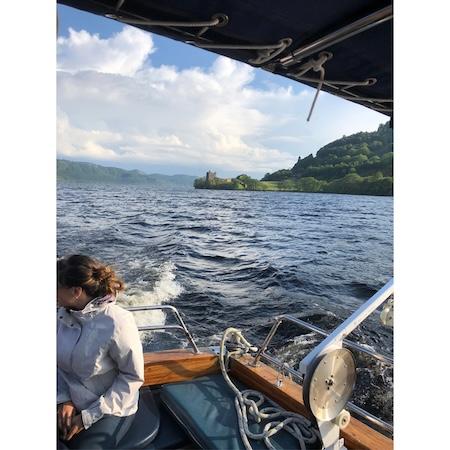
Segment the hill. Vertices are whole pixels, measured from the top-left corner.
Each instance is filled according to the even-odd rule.
[[[112,167],[107,167],[96,164],[57,159],[57,181],[79,182],[102,183],[134,184],[139,185],[150,185],[155,187],[168,188],[192,188],[192,183],[196,177],[187,175],[173,175],[173,176],[157,174],[147,174],[138,170],[128,170]]]
[[[215,177],[211,178],[201,178],[194,181],[194,188],[221,189],[270,190],[308,192],[320,192],[393,196],[393,135],[388,123],[380,125],[376,132],[362,132],[343,137],[326,145],[318,150],[315,157],[311,154],[304,158],[299,157],[297,163],[290,169],[282,169],[272,173],[267,173],[260,181],[251,178],[244,174],[228,180]]]

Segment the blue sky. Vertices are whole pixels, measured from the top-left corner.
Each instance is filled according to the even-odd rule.
[[[358,131],[372,131],[388,120],[386,116],[321,92],[310,123],[305,121],[314,93],[312,88],[194,47],[133,28],[108,19],[58,5],[59,24],[57,85],[58,89],[58,157],[131,169],[135,168],[151,173],[202,175],[206,170],[213,169],[220,176],[235,176],[243,172],[260,178],[264,173],[291,167],[299,156],[304,157],[333,140]]]

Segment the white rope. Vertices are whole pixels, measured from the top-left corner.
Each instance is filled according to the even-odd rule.
[[[123,5],[125,1],[126,0],[118,0],[116,4],[115,10],[117,11],[121,10],[120,9]]]
[[[260,50],[258,56],[254,58],[247,61],[252,64],[259,65],[263,64],[273,59],[281,53],[288,47],[292,44],[292,38],[286,38],[279,41],[280,46],[278,49],[266,50]]]
[[[213,43],[190,41],[185,41],[185,43],[191,44],[203,49],[240,50],[255,50],[258,52],[258,56],[248,60],[249,63],[257,65],[263,64],[273,59],[281,53],[292,44],[292,38],[285,38],[280,40],[275,44],[233,44]]]
[[[364,105],[373,109],[385,112],[391,112],[383,103],[392,103],[393,99],[386,99],[371,97],[363,97],[348,90],[358,86],[372,86],[377,82],[377,78],[369,78],[363,81],[325,80],[325,72],[324,63],[330,59],[333,55],[329,52],[320,52],[318,59],[310,58],[307,62],[300,66],[300,71],[292,75],[296,80],[301,81],[317,83],[317,89],[307,120],[309,122],[319,94],[324,84],[339,91],[340,98],[353,101],[367,102],[371,105]],[[321,73],[318,79],[304,76],[310,70]],[[346,96],[340,95],[342,93],[348,94]]]
[[[245,390],[241,392],[232,382],[227,373],[227,364],[230,356],[237,355],[242,355],[250,350],[254,351],[258,350],[249,343],[238,329],[232,328],[225,329],[221,342],[219,360],[222,373],[226,382],[236,395],[235,400],[235,405],[237,413],[240,434],[246,450],[253,450],[248,438],[256,440],[263,440],[268,449],[275,450],[275,448],[272,444],[270,438],[282,429],[284,429],[298,440],[301,450],[306,450],[306,444],[315,443],[320,436],[310,421],[301,415],[283,410],[272,406],[259,409],[262,404],[267,401],[273,404],[270,400],[265,398],[260,392],[253,390]],[[257,424],[264,420],[269,420],[261,433],[254,433],[249,430],[247,413]],[[225,359],[225,354],[226,350],[225,343],[229,337],[232,337],[240,348],[227,354]]]
[[[301,79],[304,74],[311,70],[315,72],[319,72],[320,76],[318,80],[314,81],[318,83],[316,92],[308,115],[307,120],[308,122],[310,119],[313,111],[318,97],[324,83],[325,75],[325,68],[322,66],[333,56],[331,52],[321,52],[317,59],[311,58],[306,62],[300,66],[300,71],[294,75],[295,77]]]

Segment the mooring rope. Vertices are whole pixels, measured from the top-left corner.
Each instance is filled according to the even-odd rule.
[[[250,350],[255,351],[257,350],[245,339],[240,330],[233,328],[227,328],[224,333],[221,341],[219,358],[222,374],[228,385],[236,395],[235,400],[235,405],[237,413],[240,433],[244,445],[247,450],[253,450],[248,438],[256,440],[263,440],[268,449],[275,450],[275,448],[272,444],[270,438],[282,429],[284,429],[298,440],[301,450],[306,450],[306,444],[311,444],[320,439],[320,434],[309,420],[298,414],[286,411],[272,406],[258,409],[265,401],[269,401],[263,394],[258,391],[252,390],[244,390],[241,392],[233,383],[229,377],[227,371],[228,357],[242,355]],[[261,433],[254,433],[249,430],[249,419],[248,414],[257,424],[264,420],[269,420]],[[229,337],[233,337],[236,343],[240,348],[225,355],[226,350],[225,343]]]

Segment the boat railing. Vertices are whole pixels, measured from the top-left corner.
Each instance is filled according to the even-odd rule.
[[[334,330],[329,333],[320,328],[295,317],[288,315],[277,316],[273,325],[263,343],[256,352],[253,364],[256,366],[261,358],[278,367],[281,372],[285,372],[289,374],[298,381],[303,383],[306,371],[315,358],[319,357],[329,350],[343,345],[357,351],[368,355],[386,364],[393,365],[393,358],[379,353],[371,349],[344,338],[353,330],[382,304],[393,294],[393,280],[390,280],[385,286],[366,302],[345,321]],[[284,322],[288,322],[323,336],[326,338],[310,352],[299,364],[299,371],[289,367],[280,360],[266,352],[268,347],[279,327]],[[382,429],[387,431],[393,434],[393,426],[365,410],[348,401],[347,406],[350,411],[378,426]]]
[[[268,336],[256,354],[254,364],[257,364],[260,359],[263,359],[275,366],[278,367],[281,372],[289,374],[292,378],[303,384],[304,378],[299,371],[289,367],[277,358],[267,353],[265,350],[275,334],[276,331],[282,322],[290,322],[326,337],[330,334],[321,329],[302,320],[289,315],[282,315],[275,318],[275,322]],[[392,425],[375,416],[367,411],[348,401],[347,407],[350,411],[393,434],[393,429]],[[384,363],[392,365],[394,360],[391,357],[381,354],[348,340],[344,338],[343,344],[348,347],[369,355],[378,360]]]
[[[295,317],[288,315],[280,315],[275,318],[275,322],[266,339],[258,351],[255,357],[255,363],[256,365],[263,354],[266,355],[265,350],[270,343],[278,328],[282,322],[290,322],[321,335],[326,337],[330,334],[318,327]],[[343,339],[343,344],[348,347],[369,355],[376,359],[388,364],[393,364],[393,358],[379,353],[371,349],[351,341],[347,339]]]
[[[287,373],[298,382],[303,383],[305,371],[297,370],[289,367],[279,359],[267,353],[267,349],[282,322],[288,322],[323,336],[326,338],[308,354],[300,363],[300,370],[305,361],[311,360],[311,355],[320,356],[325,351],[338,345],[344,345],[354,350],[368,355],[386,364],[393,365],[393,359],[386,355],[381,354],[371,349],[344,338],[372,312],[392,295],[392,284],[388,283],[388,289],[384,288],[377,293],[342,324],[330,333],[328,333],[322,329],[290,315],[283,315],[277,316],[271,329],[255,355],[253,364],[256,366],[261,358],[279,368],[280,372]],[[144,305],[124,307],[129,311],[134,312],[141,311],[164,310],[172,312],[179,325],[170,325],[162,324],[137,326],[139,331],[157,331],[174,330],[183,332],[196,354],[200,352],[192,336],[176,308],[170,305]],[[393,426],[356,405],[348,401],[347,408],[352,412],[390,433],[393,433]]]
[[[199,353],[199,350],[192,336],[180,315],[178,311],[174,306],[170,305],[143,305],[141,306],[131,306],[125,307],[125,309],[132,312],[141,311],[164,310],[171,311],[178,323],[178,325],[157,324],[155,325],[144,325],[138,326],[138,331],[164,331],[168,330],[175,331],[179,331],[183,332],[193,349],[195,353]]]

